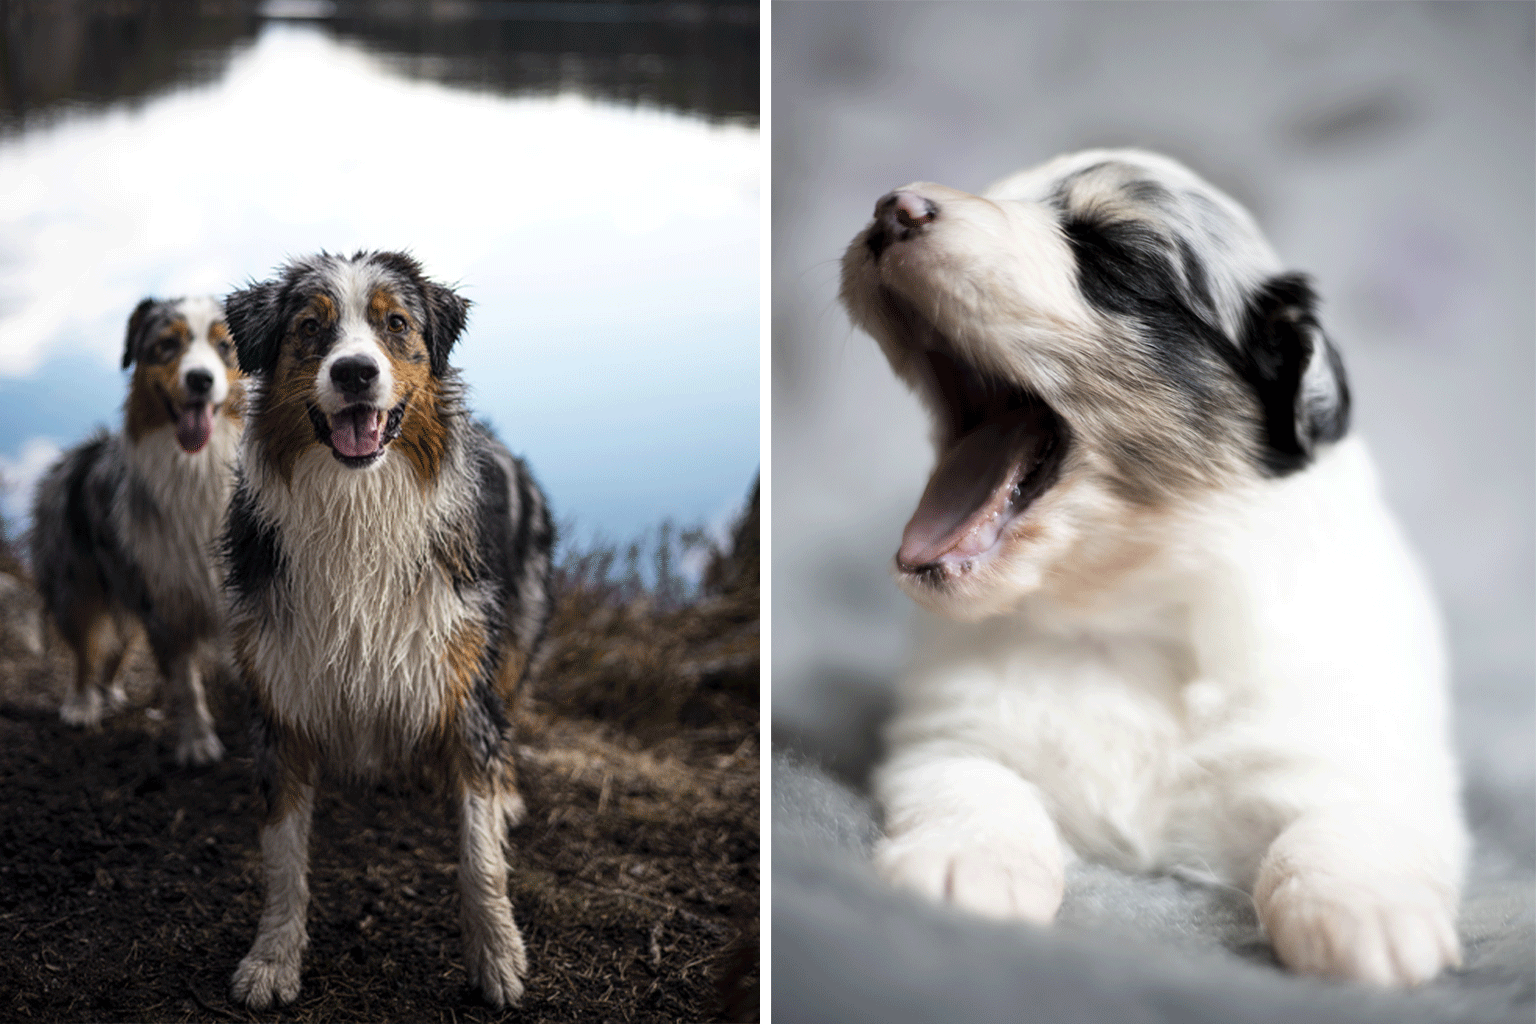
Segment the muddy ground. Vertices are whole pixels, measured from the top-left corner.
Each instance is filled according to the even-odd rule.
[[[171,728],[155,709],[153,665],[141,651],[128,667],[129,706],[95,732],[74,731],[56,718],[71,658],[55,639],[41,655],[11,635],[0,641],[0,1019],[67,1021],[676,1021],[757,1019],[759,886],[758,607],[754,518],[750,564],[716,560],[709,597],[682,603],[612,576],[612,557],[567,559],[549,669],[517,713],[522,789],[531,813],[512,836],[510,894],[532,964],[523,1003],[515,1010],[493,1011],[465,984],[457,920],[455,823],[443,799],[405,783],[360,790],[328,786],[318,802],[312,846],[310,937],[300,996],[290,1007],[254,1014],[230,1002],[227,982],[254,935],[260,908],[258,814],[239,688],[222,679],[212,689],[226,760],[208,769],[181,769],[173,762]]]

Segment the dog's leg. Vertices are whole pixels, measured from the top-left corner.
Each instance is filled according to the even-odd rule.
[[[505,848],[507,830],[521,813],[522,803],[515,791],[460,784],[460,859],[461,919],[465,945],[466,968],[470,984],[480,989],[487,1001],[498,1008],[516,1003],[522,995],[527,963],[523,941],[514,920],[506,889],[507,875]]]
[[[1064,886],[1065,855],[1059,836],[1035,787],[994,759],[918,749],[905,750],[880,769],[874,786],[886,814],[886,836],[875,849],[875,868],[890,882],[915,890],[938,902],[947,901],[981,915],[1049,924],[1060,907]]]
[[[72,726],[94,728],[100,725],[104,712],[104,704],[98,680],[99,656],[107,623],[106,617],[94,611],[79,612],[64,634],[75,657],[75,673],[59,711],[61,720]]]
[[[1460,961],[1456,929],[1457,873],[1455,853],[1439,850],[1420,831],[1370,806],[1304,813],[1275,839],[1259,868],[1254,890],[1255,905],[1281,962],[1298,972],[1383,985],[1417,985]]]
[[[305,782],[283,775],[274,794],[269,795],[269,813],[260,835],[265,891],[265,904],[254,943],[234,974],[231,993],[235,1001],[260,1011],[276,1001],[289,1004],[299,993],[302,955],[307,945],[308,849],[314,794],[314,771],[309,770]]]
[[[168,714],[178,725],[176,759],[178,764],[202,766],[222,760],[224,748],[215,731],[212,717],[208,709],[195,649],[168,630],[152,630],[149,639],[165,682]]]
[[[104,664],[101,683],[108,709],[114,711],[121,709],[127,702],[123,676],[123,668],[136,640],[136,633],[131,623],[118,619],[114,621],[115,642],[111,652]]]

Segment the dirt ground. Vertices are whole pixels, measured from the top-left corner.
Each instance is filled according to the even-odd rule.
[[[642,587],[609,580],[612,559],[567,561],[549,669],[516,716],[528,820],[511,834],[510,895],[531,958],[526,995],[516,1010],[492,1011],[465,983],[457,919],[455,823],[450,809],[435,794],[401,783],[363,790],[327,786],[317,804],[312,850],[310,940],[299,998],[283,1009],[251,1014],[228,999],[228,979],[254,936],[260,905],[258,815],[240,693],[227,679],[213,688],[216,719],[229,755],[220,765],[198,770],[175,767],[170,726],[154,707],[154,667],[142,652],[129,664],[129,706],[95,732],[63,726],[56,712],[71,661],[56,639],[42,655],[9,635],[0,652],[0,1019],[67,1021],[676,1021],[757,1019],[759,886],[758,607],[754,517],[750,573],[717,558],[712,596],[688,603],[658,601]]]

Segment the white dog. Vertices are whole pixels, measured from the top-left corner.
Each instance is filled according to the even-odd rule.
[[[1385,506],[1364,443],[1348,434],[1349,396],[1339,355],[1318,326],[1315,297],[1303,276],[1285,273],[1248,213],[1175,161],[1137,151],[1091,151],[1062,157],[1004,180],[980,196],[922,182],[888,193],[843,258],[843,302],[933,414],[937,464],[895,558],[898,583],[923,606],[952,620],[927,622],[874,785],[887,822],[876,865],[892,881],[984,915],[1049,923],[1061,902],[1065,862],[1078,855],[1133,871],[1195,871],[1250,890],[1280,961],[1297,971],[1390,985],[1420,983],[1459,961],[1456,909],[1467,844],[1449,738],[1440,622],[1425,581]]]

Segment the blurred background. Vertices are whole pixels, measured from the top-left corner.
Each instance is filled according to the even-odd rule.
[[[51,461],[99,423],[117,428],[126,375],[119,367],[127,316],[143,295],[220,294],[313,250],[406,249],[475,304],[454,359],[470,385],[470,403],[536,471],[572,541],[625,543],[665,521],[709,527],[720,539],[753,487],[759,447],[759,8],[756,2],[403,3],[363,0],[0,3],[0,506],[12,535],[25,528],[32,484]]]
[[[914,610],[889,579],[888,566],[932,466],[925,417],[866,335],[853,330],[836,298],[839,257],[886,190],[919,179],[975,191],[1016,170],[1085,146],[1140,146],[1180,159],[1250,208],[1287,265],[1313,275],[1324,301],[1323,324],[1343,353],[1355,397],[1355,427],[1371,442],[1392,504],[1426,563],[1446,609],[1455,668],[1456,722],[1474,821],[1518,861],[1525,891],[1536,841],[1533,743],[1533,468],[1533,351],[1536,19],[1529,3],[1035,3],[776,3],[773,10],[772,285],[773,735],[775,746],[803,751],[857,795],[871,762]],[[778,961],[790,934],[827,936],[828,949],[881,941],[830,909],[810,923],[797,910],[829,903],[825,891],[796,902],[796,880],[779,878],[785,845],[776,840],[775,992],[793,964]],[[776,821],[795,818],[794,800],[827,800],[825,791],[782,789],[776,777]]]

